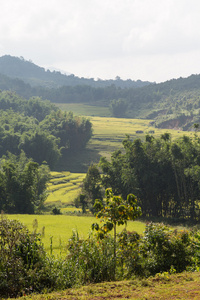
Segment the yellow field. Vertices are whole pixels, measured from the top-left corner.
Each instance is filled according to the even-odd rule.
[[[92,216],[91,217],[81,216],[57,215],[16,215],[6,215],[10,219],[14,219],[18,220],[28,227],[28,228],[32,233],[33,229],[33,223],[36,218],[38,225],[37,232],[42,233],[44,230],[44,237],[41,239],[44,244],[45,248],[49,253],[50,249],[51,240],[52,238],[53,253],[56,254],[64,253],[66,248],[65,247],[68,241],[72,234],[73,230],[78,231],[80,237],[86,238],[89,232],[91,232],[91,226],[94,222],[98,222],[96,218]],[[141,234],[142,234],[145,228],[145,224],[143,222],[135,221],[134,222],[130,221],[127,226],[127,229],[131,231],[136,231]],[[119,231],[123,230],[124,226],[120,226]]]
[[[48,185],[48,190],[49,194],[47,199],[44,204],[53,204],[57,205],[57,204],[61,205],[72,204],[75,198],[77,197],[81,190],[81,185],[83,180],[85,176],[86,175],[81,173],[59,172],[51,172],[51,177],[50,181]]]
[[[147,134],[151,134],[152,131],[154,131],[153,136],[158,137],[162,134],[166,133],[166,132],[171,134],[173,138],[177,138],[183,135],[187,135],[191,136],[195,134],[192,132],[182,131],[170,129],[161,129],[155,128],[150,124],[152,120],[138,119],[134,119],[99,117],[89,117],[93,125],[93,136],[89,144],[89,148],[94,149],[99,152],[100,155],[108,157],[110,153],[117,149],[122,149],[123,147],[122,142],[128,134],[132,140],[139,138],[143,139]],[[137,131],[141,131],[143,133],[137,133]]]

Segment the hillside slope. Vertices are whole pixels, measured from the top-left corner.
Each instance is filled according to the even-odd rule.
[[[155,127],[162,128],[184,130],[193,130],[193,125],[200,122],[200,75],[192,75],[186,78],[173,79],[159,84],[147,82],[127,80],[123,81],[118,77],[114,80],[99,80],[95,81],[94,79],[79,78],[73,75],[68,76],[55,71],[51,72],[34,64],[30,61],[26,61],[22,58],[18,58],[7,55],[0,58],[0,89],[13,91],[27,99],[33,96],[38,96],[43,99],[47,99],[55,103],[81,103],[87,105],[92,105],[97,111],[101,107],[105,107],[110,108],[112,116],[117,117],[134,118],[153,119]]]
[[[16,57],[8,55],[0,57],[0,74],[2,74],[12,78],[17,78],[21,79],[25,82],[30,84],[32,86],[39,86],[46,87],[57,88],[64,85],[70,86],[83,85],[88,85],[94,87],[104,87],[113,84],[117,86],[122,88],[129,87],[141,87],[150,84],[150,82],[143,82],[139,80],[138,81],[126,80],[122,80],[118,77],[114,80],[98,80],[96,81],[92,78],[88,79],[84,78],[80,78],[72,74],[70,75],[63,74],[58,71],[54,71],[46,70],[42,67],[38,66],[31,61],[27,61],[22,57]]]

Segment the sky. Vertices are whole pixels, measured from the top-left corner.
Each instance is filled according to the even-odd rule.
[[[6,55],[21,56],[44,68],[53,68],[68,72],[80,77],[100,79],[113,79],[117,76],[123,79],[141,80],[155,82],[163,82],[174,78],[187,77],[193,74],[200,74],[200,0],[194,0],[61,0],[7,0],[1,2],[0,17],[0,56]]]

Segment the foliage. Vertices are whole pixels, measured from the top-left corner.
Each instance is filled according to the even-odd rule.
[[[136,197],[132,194],[127,195],[127,200],[123,200],[122,196],[117,196],[113,195],[112,189],[106,189],[105,195],[106,197],[105,206],[101,200],[96,200],[94,204],[95,214],[96,218],[100,218],[103,223],[100,227],[98,224],[93,224],[92,226],[98,233],[98,238],[102,239],[110,231],[114,228],[114,240],[116,240],[116,226],[127,224],[127,220],[134,220],[140,216],[141,216],[141,208],[137,205],[137,201]]]
[[[135,196],[131,194],[128,195],[126,201],[123,200],[121,196],[114,196],[111,189],[107,189],[105,193],[106,198],[106,202],[105,207],[101,200],[96,200],[94,206],[96,218],[100,218],[104,224],[100,226],[97,223],[92,225],[92,229],[97,231],[97,238],[101,240],[104,239],[106,234],[114,228],[114,233],[113,258],[114,270],[113,268],[114,277],[115,279],[116,263],[116,250],[117,226],[127,224],[127,220],[134,220],[141,215],[141,208],[137,206],[137,200]]]
[[[60,209],[56,207],[55,206],[52,210],[52,213],[55,215],[60,215],[61,213]]]
[[[79,200],[82,206],[82,211],[84,212],[87,206],[93,213],[93,206],[95,202],[96,199],[98,199],[102,200],[102,189],[100,185],[101,179],[100,173],[96,165],[92,164],[88,169],[88,171],[85,178],[83,180],[82,193],[79,198]]]
[[[75,281],[80,284],[91,283],[113,280],[114,279],[113,274],[114,269],[113,258],[113,239],[108,237],[101,241],[102,242],[97,242],[96,238],[90,235],[84,240],[80,238],[78,233],[75,231],[69,241],[68,246],[69,253],[66,258],[70,263],[73,267],[73,277]]]
[[[61,156],[61,151],[58,146],[58,139],[47,131],[41,131],[43,130],[39,131],[36,131],[28,134],[28,133],[22,135],[21,140],[21,141],[18,147],[24,151],[28,157],[32,158],[32,159],[40,164],[47,162],[51,169],[55,166]]]
[[[40,166],[36,163],[28,159],[23,151],[18,157],[9,153],[8,157],[3,157],[0,162],[0,210],[11,213],[33,213],[37,210],[40,210],[47,196],[46,190],[49,177],[49,168],[45,165]]]
[[[10,296],[17,297],[21,292],[28,293],[33,291],[37,285],[39,286],[37,274],[39,274],[43,267],[45,258],[45,253],[42,246],[41,247],[39,236],[36,234],[31,234],[20,222],[13,220],[8,220],[1,217],[0,224],[0,296]]]
[[[119,100],[112,100],[110,106],[112,113],[113,116],[116,117],[124,117],[125,113],[127,109],[127,105],[125,100],[121,99],[117,99]]]
[[[162,224],[156,224],[151,223],[147,224],[141,246],[141,250],[144,260],[144,271],[152,275],[161,272],[168,271],[172,268],[179,273],[187,269],[187,267],[193,265],[193,257],[195,253],[194,244],[194,239],[191,232],[184,230],[181,231],[173,230],[166,226]]]
[[[92,126],[90,121],[86,118],[74,117],[72,112],[67,113],[60,110],[47,116],[41,124],[42,130],[46,130],[49,132],[59,140],[58,146],[66,149],[70,149],[71,151],[75,151],[83,149],[86,145],[92,135]]]
[[[81,238],[78,232],[74,232],[67,244],[67,255],[58,257],[50,256],[46,255],[41,244],[39,235],[35,233],[31,234],[22,224],[17,221],[12,221],[2,218],[0,222],[0,296],[16,296],[30,293],[65,289],[71,287],[79,285],[113,280],[116,279],[120,280],[130,278],[137,276],[146,278],[157,273],[156,279],[164,281],[169,280],[169,274],[177,272],[181,272],[189,268],[197,271],[200,265],[199,247],[200,235],[198,231],[179,230],[173,230],[162,224],[147,224],[143,237],[135,232],[123,231],[117,235],[116,244],[113,237],[107,234],[103,239],[99,240],[90,233],[86,239]],[[116,246],[116,258],[113,251],[114,243]]]
[[[147,135],[146,140],[136,139],[133,141],[128,137],[124,140],[123,145],[126,152],[117,151],[112,154],[111,161],[105,158],[102,158],[99,165],[103,173],[102,179],[102,183],[105,188],[109,186],[113,189],[115,193],[122,194],[125,198],[128,193],[134,192],[137,195],[139,203],[145,216],[166,217],[184,219],[190,219],[198,221],[200,217],[199,205],[200,155],[200,140],[196,134],[192,137],[184,136],[176,140],[172,141],[170,134],[166,133],[157,138]]]
[[[25,152],[27,156],[32,158],[40,164],[44,161],[46,161],[52,169],[61,157],[61,150],[66,149],[69,151],[79,151],[83,150],[91,137],[92,133],[92,126],[90,121],[86,118],[74,117],[72,113],[62,112],[56,108],[57,107],[48,101],[44,101],[37,97],[31,97],[28,101],[23,99],[11,92],[0,92],[0,156],[4,155],[8,151],[16,155],[19,155],[21,149]]]

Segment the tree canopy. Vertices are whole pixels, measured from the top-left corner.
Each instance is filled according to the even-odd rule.
[[[41,208],[47,196],[46,187],[49,180],[49,170],[48,166],[44,164],[39,166],[39,164],[27,158],[23,150],[18,157],[10,153],[6,156],[3,156],[0,161],[0,209],[7,213],[25,213],[30,214],[34,213]]]
[[[138,139],[131,141],[128,136],[123,142],[125,153],[118,151],[114,152],[110,161],[105,158],[101,158],[100,162],[100,166],[102,173],[102,185],[106,188],[111,187],[114,193],[125,197],[130,193],[134,193],[137,197],[144,216],[157,217],[168,217],[197,220],[200,219],[199,201],[200,187],[200,139],[195,134],[193,137],[183,136],[176,140],[172,140],[170,135],[167,133],[158,138],[154,138],[153,136],[147,135],[145,141]]]
[[[52,169],[55,166],[62,154],[62,149],[69,151],[80,151],[85,148],[92,135],[92,125],[89,119],[74,116],[72,112],[63,112],[57,108],[53,104],[48,101],[44,101],[39,98],[30,98],[28,101],[19,97],[15,93],[7,92],[0,92],[0,157],[8,152],[18,155],[22,149],[26,154],[27,156],[33,159],[40,164],[45,160]]]

